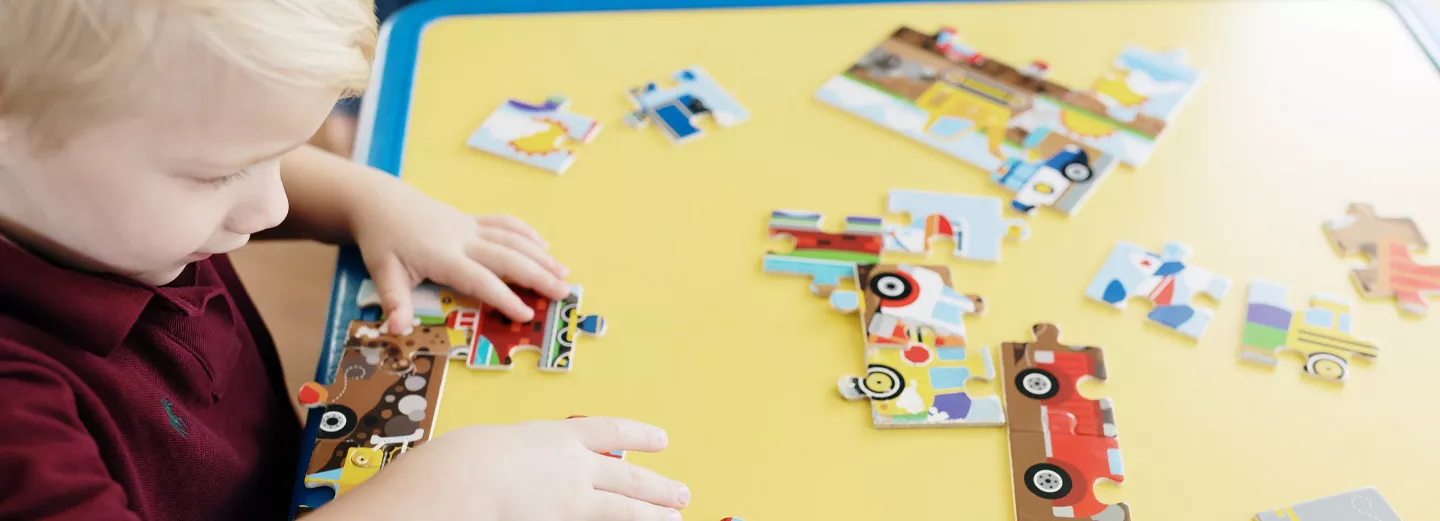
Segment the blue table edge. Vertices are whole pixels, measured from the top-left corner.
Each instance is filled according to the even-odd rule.
[[[429,23],[446,16],[659,10],[820,6],[839,5],[925,3],[917,0],[584,0],[513,0],[481,3],[474,0],[432,0],[411,5],[397,12],[381,27],[370,87],[362,103],[353,160],[399,176],[415,67],[421,34]],[[345,323],[361,317],[356,304],[356,289],[367,274],[360,254],[355,247],[343,247],[338,256],[326,324],[326,331],[315,373],[315,381],[327,383],[337,361],[334,356],[344,341]],[[1440,70],[1440,14],[1424,0],[1380,0],[1396,13],[1434,65]],[[304,481],[322,412],[319,408],[308,410],[301,446],[301,452],[294,478],[290,515],[294,519],[302,496],[307,492]],[[957,3],[1010,2],[1024,0],[950,0]]]

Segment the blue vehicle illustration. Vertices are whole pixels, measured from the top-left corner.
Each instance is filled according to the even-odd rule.
[[[1088,154],[1079,145],[1069,144],[1042,163],[1023,161],[1017,158],[1007,159],[993,176],[996,181],[1016,193],[1011,203],[1012,209],[1025,214],[1032,213],[1036,207],[1054,205],[1074,185],[1090,182],[1095,176]]]

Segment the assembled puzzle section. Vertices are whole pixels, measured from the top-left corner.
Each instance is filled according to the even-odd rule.
[[[1271,511],[1258,512],[1253,521],[1401,521],[1398,515],[1379,492],[1373,486],[1296,504]]]
[[[1120,242],[1112,251],[1099,272],[1084,292],[1087,297],[1119,309],[1124,309],[1128,300],[1137,297],[1149,300],[1155,306],[1148,316],[1151,321],[1193,338],[1199,338],[1208,326],[1213,316],[1213,310],[1194,307],[1190,302],[1199,294],[1206,294],[1218,301],[1224,298],[1232,284],[1231,280],[1186,263],[1194,252],[1189,246],[1178,243],[1168,243],[1160,254],[1152,253],[1137,245]]]
[[[652,82],[627,90],[626,95],[636,110],[625,117],[625,122],[632,127],[640,127],[654,122],[674,144],[678,144],[704,136],[704,131],[698,125],[699,118],[707,115],[711,116],[716,125],[722,128],[732,127],[749,119],[748,111],[699,66],[692,66],[672,74],[674,86],[663,88]]]
[[[305,488],[331,488],[334,497],[369,479],[398,455],[430,439],[443,388],[447,365],[446,354],[451,345],[444,327],[419,326],[406,336],[388,333],[381,322],[353,321],[349,327],[341,360],[329,384],[307,383],[300,389],[299,402],[305,408],[323,408],[316,438],[304,479]],[[309,499],[319,504],[301,504],[303,510],[318,508],[326,502]]]
[[[606,329],[606,320],[598,315],[582,315],[579,310],[583,294],[581,285],[572,285],[570,295],[558,300],[546,298],[526,288],[510,287],[523,302],[534,311],[534,320],[522,323],[513,321],[498,310],[444,287],[425,282],[411,292],[417,321],[421,324],[437,324],[445,327],[451,340],[450,357],[465,360],[468,368],[475,369],[509,370],[512,366],[514,353],[523,350],[534,350],[540,355],[539,370],[567,372],[572,368],[575,344],[579,336],[602,336]],[[380,304],[373,281],[367,280],[361,284],[357,301],[362,307]]]
[[[964,316],[984,313],[984,301],[978,295],[966,295],[952,289],[949,269],[943,266],[925,266],[901,264],[867,264],[858,266],[856,305],[837,308],[843,311],[859,310],[867,367],[864,376],[844,376],[837,382],[841,396],[850,400],[870,400],[874,425],[881,428],[903,427],[1002,426],[1005,420],[999,396],[976,397],[967,385],[972,380],[993,380],[995,372],[989,348],[967,346]],[[833,299],[850,291],[832,292]]]
[[[1045,205],[1067,215],[1076,213],[1118,163],[1117,154],[1138,161],[1148,155],[1166,122],[1138,113],[1130,124],[1106,115],[1105,103],[1090,94],[1071,90],[1044,79],[1045,64],[1041,62],[1020,70],[988,58],[963,45],[953,31],[943,30],[933,37],[902,27],[844,72],[830,79],[816,94],[820,100],[902,134],[990,172],[995,181],[1016,193],[1010,206],[1025,214]],[[1168,104],[1163,99],[1150,104],[1132,97],[1119,96],[1146,109],[1129,109],[1159,114]]]
[[[1104,381],[1107,376],[1103,350],[1099,348],[1066,345],[1059,342],[1060,329],[1055,325],[1042,323],[1032,326],[1033,343],[1003,343],[1001,350],[1005,396],[1016,519],[1024,521],[1083,519],[1098,521],[1127,521],[1131,520],[1128,504],[1104,504],[1094,494],[1094,484],[1103,478],[1121,484],[1124,475],[1113,405],[1110,399],[1088,400],[1080,394],[1078,386],[1083,379],[1092,378]]]
[[[1428,245],[1416,224],[1409,218],[1379,218],[1370,204],[1356,203],[1349,206],[1346,217],[1327,223],[1325,229],[1332,245],[1345,256],[1361,252],[1372,260],[1371,266],[1352,270],[1352,279],[1361,294],[1368,298],[1393,297],[1402,312],[1422,316],[1428,313],[1429,305],[1426,298],[1440,293],[1440,264],[1423,264],[1413,259],[1412,252],[1426,249]]]
[[[508,100],[495,110],[469,138],[467,146],[563,175],[576,158],[575,152],[561,146],[564,141],[591,143],[603,126],[595,119],[569,112],[570,101],[562,96],[552,96],[538,106],[514,99]]]
[[[878,263],[882,246],[883,223],[879,217],[851,216],[846,218],[843,231],[837,234],[822,231],[823,217],[818,213],[790,210],[777,210],[771,213],[769,224],[770,238],[788,238],[795,244],[789,253],[770,251],[765,254],[762,265],[763,272],[775,274],[797,274],[811,277],[811,292],[825,298],[844,280],[853,280],[857,264]]]
[[[1342,382],[1347,378],[1349,363],[1352,359],[1374,360],[1380,351],[1374,342],[1355,337],[1352,333],[1352,307],[1348,301],[1316,295],[1303,312],[1297,312],[1287,305],[1288,289],[1282,285],[1261,280],[1254,280],[1250,282],[1247,312],[1240,355],[1246,361],[1271,366],[1277,365],[1276,352],[1283,349],[1297,352],[1304,360],[1304,374],[1335,382]]]
[[[951,239],[954,245],[953,257],[997,263],[1001,256],[1001,243],[1007,238],[1023,240],[1029,237],[1029,225],[1021,219],[1003,219],[1001,200],[991,197],[956,195],[899,189],[890,191],[887,208],[889,212],[910,214],[910,226],[886,225],[884,247],[886,251],[926,254],[933,239],[944,237]]]

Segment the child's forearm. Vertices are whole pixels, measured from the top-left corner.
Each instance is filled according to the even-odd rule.
[[[350,244],[353,240],[352,216],[357,211],[365,194],[383,190],[406,189],[403,183],[381,171],[349,161],[341,157],[309,145],[304,145],[284,156],[281,163],[281,175],[290,204],[290,213],[280,226],[255,235],[256,239],[277,239],[308,238],[332,244]]]

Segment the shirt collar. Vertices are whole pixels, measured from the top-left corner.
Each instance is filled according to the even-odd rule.
[[[134,327],[151,299],[157,295],[156,288],[130,279],[109,274],[80,272],[55,265],[5,240],[0,240],[0,290],[0,311],[15,316],[22,321],[65,340],[71,344],[104,357],[117,348]]]

